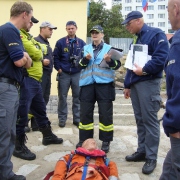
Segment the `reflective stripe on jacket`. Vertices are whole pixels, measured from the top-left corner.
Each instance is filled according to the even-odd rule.
[[[80,80],[79,84],[81,85],[79,86],[84,86],[89,84],[93,84],[94,82],[99,83],[109,83],[114,81],[115,75],[114,70],[110,69],[112,68],[107,68],[101,67],[99,66],[102,61],[105,54],[107,54],[111,47],[111,46],[105,43],[104,43],[103,47],[98,53],[96,57],[94,57],[93,49],[92,44],[91,44],[84,46],[84,56],[86,56],[89,52],[92,56],[92,57],[89,61],[88,66],[84,69],[81,70]]]

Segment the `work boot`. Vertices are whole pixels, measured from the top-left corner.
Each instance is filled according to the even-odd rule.
[[[130,161],[139,162],[147,160],[146,159],[146,155],[147,154],[143,153],[136,152],[131,155],[129,155],[125,157],[126,161]]]
[[[51,129],[51,126],[49,125],[44,126],[46,127],[40,128],[38,129],[42,132],[43,136],[42,144],[44,145],[55,144],[59,144],[63,143],[63,139],[62,138],[58,138],[55,134],[54,135]]]
[[[78,147],[82,147],[82,145],[84,141],[82,141],[80,140],[76,146],[76,150]]]
[[[109,148],[110,142],[104,142],[103,140],[101,150],[102,150],[106,153],[110,152],[109,151]]]
[[[37,123],[35,118],[33,116],[30,121],[31,121],[31,125],[32,131],[39,131],[39,127]]]
[[[157,161],[155,161],[157,160],[147,159],[142,169],[142,172],[145,174],[149,174],[153,172],[156,167]]]
[[[15,175],[9,179],[7,180],[26,180],[26,178],[24,176],[20,175],[13,174]]]
[[[16,157],[26,160],[34,160],[36,157],[36,155],[29,150],[25,144],[27,139],[26,135],[24,133],[23,135],[17,136],[16,137],[15,148],[13,154]]]

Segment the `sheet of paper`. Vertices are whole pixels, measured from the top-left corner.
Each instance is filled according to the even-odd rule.
[[[111,59],[116,60],[120,60],[120,58],[124,55],[122,54],[124,53],[117,50],[113,49],[110,49],[108,53],[110,56],[111,54]]]
[[[150,60],[151,60],[152,57],[148,55],[148,45],[136,44],[132,44],[127,56],[126,61],[124,66],[129,69],[131,70],[135,69],[134,65],[135,63],[141,67],[145,67],[143,66]]]

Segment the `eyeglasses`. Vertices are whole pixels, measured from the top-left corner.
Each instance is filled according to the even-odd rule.
[[[91,34],[98,34],[100,33],[96,31],[92,31],[94,32],[91,32]]]
[[[134,22],[137,20],[133,20],[129,22],[124,26],[128,27]]]

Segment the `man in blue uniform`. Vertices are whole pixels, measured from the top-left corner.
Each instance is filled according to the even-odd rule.
[[[13,165],[11,161],[11,157],[14,149],[14,145],[16,134],[16,123],[17,113],[19,102],[18,88],[22,80],[22,71],[23,67],[28,69],[31,65],[32,61],[28,54],[24,50],[22,42],[20,38],[20,34],[19,29],[26,28],[29,24],[31,20],[33,8],[25,2],[15,2],[11,8],[10,15],[10,22],[0,26],[0,180],[23,180],[27,179],[23,176],[14,174],[12,170],[13,169]]]
[[[130,33],[135,35],[136,37],[133,43],[135,44],[148,45],[148,54],[151,59],[142,67],[134,63],[135,68],[132,70],[128,69],[125,77],[124,86],[125,87],[124,94],[125,98],[131,97],[132,104],[134,111],[137,126],[138,142],[138,146],[137,151],[131,155],[125,157],[127,161],[146,161],[142,169],[143,174],[148,174],[152,173],[156,166],[160,132],[159,124],[157,114],[160,108],[161,97],[160,96],[160,85],[164,63],[167,56],[168,50],[168,44],[166,36],[162,30],[155,28],[147,26],[144,22],[142,13],[138,11],[133,11],[128,14],[126,19],[122,22]]]
[[[169,151],[168,152],[163,165],[163,171],[160,180],[179,180],[180,178],[180,40],[179,42],[180,36],[180,1],[178,0],[169,0],[168,5],[168,12],[169,18],[172,28],[172,29],[176,31],[172,39],[168,57],[165,63],[166,82],[167,94],[166,109],[165,113],[163,117],[163,125],[165,133],[170,139],[170,143],[171,147]]]
[[[73,119],[73,123],[76,127],[77,126],[79,125],[80,117],[80,112],[79,91],[79,83],[80,69],[76,68],[74,60],[75,61],[85,43],[84,41],[76,36],[77,26],[77,24],[73,21],[68,21],[66,24],[66,30],[68,34],[67,36],[62,38],[57,41],[54,51],[54,66],[55,68],[58,72],[58,95],[59,99],[58,104],[58,112],[59,126],[61,127],[65,127],[66,122],[68,113],[67,104],[67,96],[70,86],[72,90],[72,105]]]

